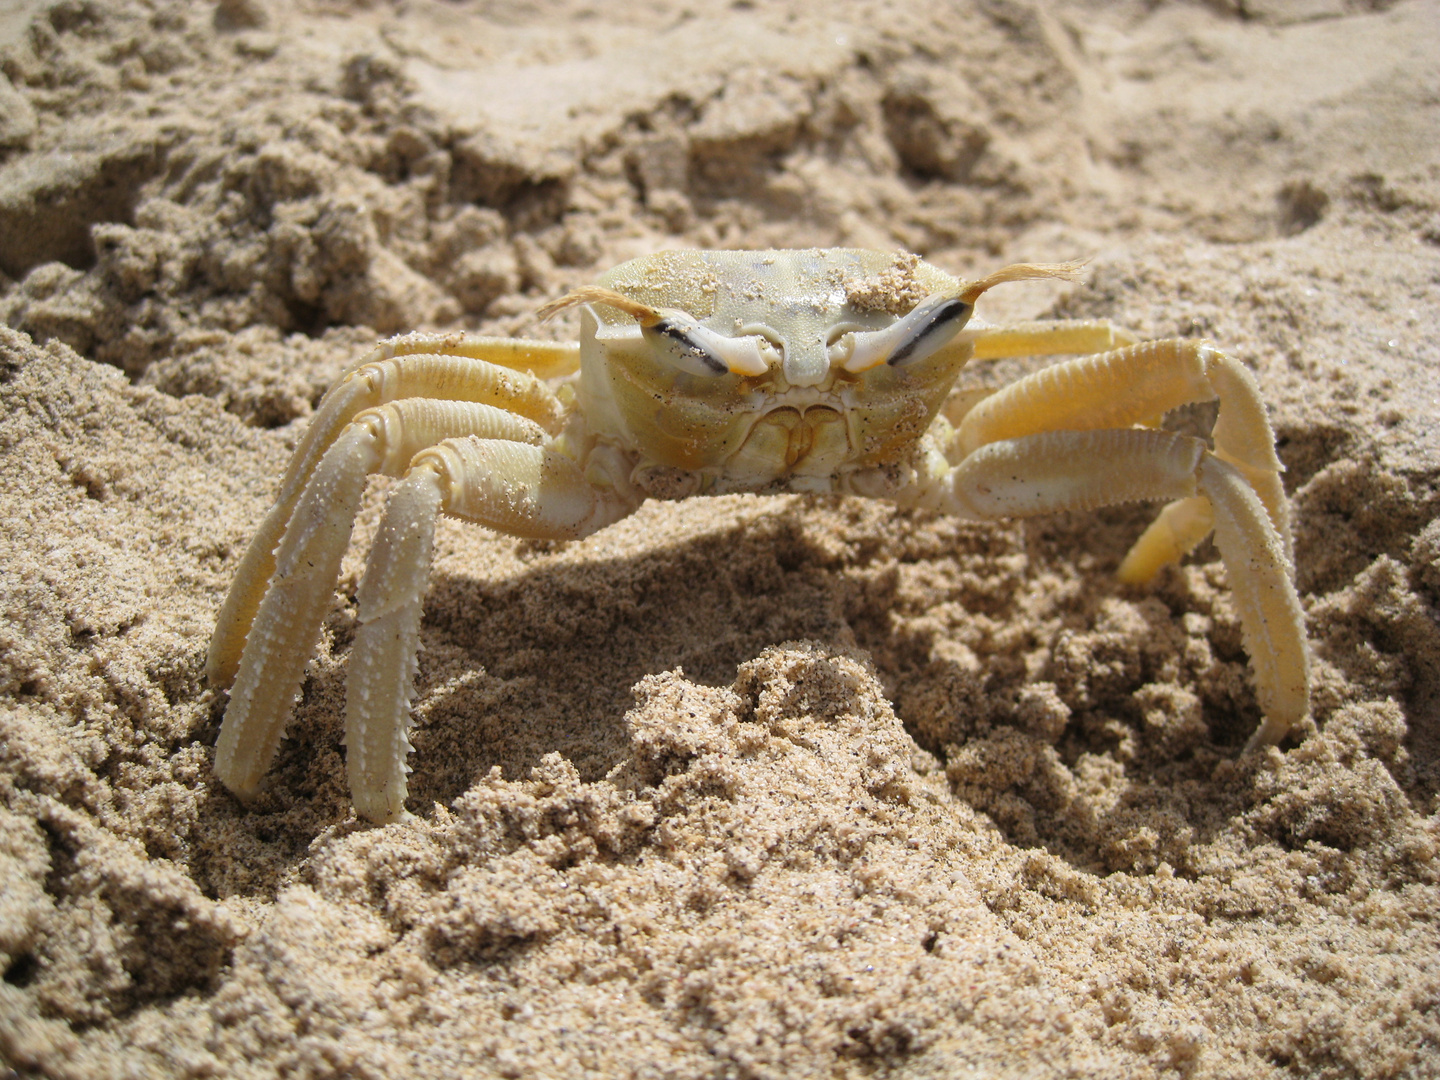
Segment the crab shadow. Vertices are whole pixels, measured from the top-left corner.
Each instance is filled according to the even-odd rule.
[[[946,578],[959,565],[1000,566],[1012,550],[1026,559],[1019,593],[1061,573],[1084,582],[1072,601],[1055,600],[1061,639],[1091,636],[1100,642],[1086,654],[1092,708],[1080,709],[1052,740],[1031,740],[1035,765],[1019,780],[987,776],[980,791],[951,777],[952,794],[988,813],[1016,846],[1041,848],[1088,872],[1151,871],[1163,861],[1183,871],[1188,848],[1210,842],[1244,812],[1248,795],[1218,763],[1235,759],[1259,717],[1238,632],[1215,643],[1218,664],[1230,674],[1205,691],[1203,733],[1148,732],[1136,691],[1162,678],[1158,669],[1186,647],[1183,612],[1203,605],[1175,575],[1154,590],[1127,588],[1113,578],[1113,569],[1154,508],[1124,508],[990,527],[950,523],[925,537],[933,518],[885,510],[865,525],[879,532],[866,543],[835,546],[830,519],[806,499],[787,499],[722,529],[709,529],[617,559],[573,558],[568,551],[538,550],[528,571],[500,580],[438,574],[427,599],[425,651],[412,743],[411,807],[450,804],[493,767],[521,780],[549,753],[560,752],[588,780],[598,780],[632,756],[626,718],[637,682],[679,668],[691,682],[730,687],[738,667],[778,643],[800,639],[869,654],[887,697],[916,742],[945,762],[956,747],[921,721],[917,703],[935,687],[956,685],[957,672],[915,579]],[[1012,704],[1035,680],[1013,648],[1000,645],[982,660],[986,668],[976,699],[950,701],[954,732],[980,736],[988,715],[991,739],[1015,722]],[[958,595],[960,605],[1003,626],[1022,617],[1010,585],[981,585]],[[1075,776],[1096,757],[1111,763],[1116,779],[1096,796]],[[1106,627],[1107,610],[1118,604],[1134,614],[1122,630]]]
[[[631,755],[625,716],[634,703],[634,686],[647,676],[680,669],[692,681],[720,687],[734,683],[738,666],[780,641],[810,639],[844,648],[854,645],[831,569],[819,564],[796,510],[776,499],[743,508],[735,525],[695,529],[693,521],[675,532],[662,524],[639,551],[619,557],[594,556],[579,544],[514,543],[525,570],[495,579],[439,570],[432,576],[426,596],[412,724],[408,807],[424,816],[434,804],[449,805],[495,767],[509,780],[525,779],[547,754],[559,752],[588,781],[599,780]],[[246,811],[217,791],[215,815],[254,814],[253,829],[298,861],[317,832],[343,821],[350,813],[343,745],[345,684],[355,626],[352,608],[332,612],[325,627],[328,644],[311,663],[286,734],[259,798]],[[213,708],[212,723],[218,730],[223,694]]]
[[[918,744],[944,760],[958,746],[1022,729],[1005,713],[1035,676],[1013,649],[982,657],[982,675],[945,655],[946,628],[935,623],[902,579],[953,574],[956,561],[990,567],[1021,556],[1029,568],[997,573],[998,585],[953,593],[950,603],[1000,623],[1023,598],[1011,579],[1033,582],[1059,571],[1087,582],[1079,599],[1053,601],[1059,634],[1097,632],[1106,603],[1118,598],[1141,612],[1129,637],[1161,653],[1192,600],[1174,582],[1147,598],[1114,582],[1111,571],[1150,513],[1142,508],[1063,516],[995,529],[957,524],[923,538],[927,517],[883,509],[856,532],[864,541],[838,547],[809,500],[794,497],[737,505],[734,523],[718,528],[657,513],[655,534],[621,558],[589,554],[583,546],[516,543],[524,570],[498,579],[438,571],[427,594],[413,728],[408,806],[420,814],[455,801],[495,767],[509,780],[525,779],[547,754],[561,753],[587,781],[600,780],[632,755],[626,720],[637,682],[679,668],[693,682],[729,687],[740,665],[780,642],[803,639],[870,654],[888,698]],[[1151,746],[1138,755],[1116,753],[1126,732],[1144,728],[1132,695],[1153,672],[1120,679],[1100,696],[1115,704],[1077,712],[1059,733],[1032,745],[1034,764],[1020,774],[984,776],[978,785],[951,777],[954,796],[989,814],[1013,844],[1042,848],[1084,870],[1152,868],[1162,860],[1178,866],[1180,848],[1209,840],[1245,808],[1215,777],[1215,761],[1235,755],[1256,718],[1237,635],[1227,658],[1243,688],[1232,700],[1207,703],[1209,735],[1176,754]],[[310,839],[350,815],[342,741],[344,688],[354,616],[330,617],[331,650],[313,665],[253,829],[291,865],[304,859]],[[1119,776],[1104,797],[1064,797],[1079,761],[1108,761]]]
[[[778,642],[803,638],[839,645],[853,642],[830,571],[816,564],[793,512],[783,507],[727,528],[705,532],[619,558],[571,558],[569,550],[530,549],[531,570],[494,582],[461,575],[437,574],[428,595],[411,780],[411,806],[450,802],[497,765],[508,779],[525,778],[547,753],[560,752],[587,781],[598,780],[630,757],[630,740],[624,717],[634,703],[634,688],[644,677],[678,669],[692,681],[714,686],[731,686],[738,666]]]

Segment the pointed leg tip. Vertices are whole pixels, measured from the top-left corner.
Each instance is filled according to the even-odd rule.
[[[1242,757],[1279,743],[1297,726],[1288,721],[1275,717],[1267,717],[1250,737],[1242,750]]]
[[[1143,586],[1149,584],[1168,563],[1144,563],[1138,559],[1127,557],[1116,571],[1116,578],[1123,584],[1133,586]]]
[[[369,799],[353,793],[352,797],[357,815],[360,819],[380,827],[397,824],[410,824],[421,819],[404,808],[403,796],[397,804],[386,799],[383,795],[377,799]]]
[[[226,769],[217,764],[215,772],[225,790],[241,803],[248,806],[260,793],[263,787],[263,774],[245,774],[235,775],[234,770]]]
[[[228,690],[233,683],[238,671],[239,661],[238,656],[233,658],[208,655],[204,671],[206,683],[210,688],[219,691]]]

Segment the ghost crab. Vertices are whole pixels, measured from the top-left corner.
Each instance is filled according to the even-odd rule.
[[[391,338],[349,369],[326,395],[284,477],[278,497],[242,560],[209,649],[208,679],[231,691],[214,762],[220,781],[242,798],[256,792],[277,748],[334,589],[368,474],[397,476],[358,591],[358,629],[349,662],[346,715],[347,770],[356,811],[377,824],[404,817],[410,706],[436,515],[446,513],[523,538],[581,538],[633,512],[646,499],[741,491],[850,493],[982,520],[1144,500],[1168,501],[1119,567],[1122,579],[1143,583],[1214,531],[1235,598],[1264,719],[1250,745],[1280,740],[1308,709],[1308,667],[1302,615],[1292,578],[1288,511],[1272,434],[1256,383],[1245,368],[1206,342],[1178,339],[1140,343],[1104,322],[1079,321],[987,326],[970,317],[980,295],[1005,281],[1075,277],[1076,265],[1011,265],[975,282],[962,282],[913,256],[839,249],[750,252],[669,251],[627,262],[541,311],[582,307],[580,344],[420,334]],[[946,402],[959,371],[972,358],[1076,355],[963,408]],[[1167,410],[1198,400],[1219,400],[1211,442],[1155,427]]]

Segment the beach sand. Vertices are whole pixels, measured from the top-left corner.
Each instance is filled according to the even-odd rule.
[[[349,2],[67,0],[0,5],[0,1077],[1419,1077],[1440,1075],[1440,64],[1440,5],[1430,0],[1214,0],[1210,3],[808,2]],[[408,823],[379,829],[355,820],[346,786],[341,716],[358,581],[387,487],[373,482],[287,736],[260,798],[243,807],[210,771],[226,696],[205,686],[203,661],[218,605],[320,394],[377,337],[415,328],[568,337],[574,318],[538,325],[534,309],[622,260],[669,246],[904,248],[966,278],[1017,260],[1088,259],[1082,282],[997,287],[979,305],[984,318],[1097,317],[1153,337],[1208,336],[1254,371],[1269,404],[1294,511],[1297,576],[1313,652],[1313,716],[1277,748],[1240,754],[1260,718],[1224,569],[1211,542],[1145,589],[1120,585],[1113,572],[1153,506],[977,526],[852,498],[752,495],[658,503],[580,543],[532,543],[445,521],[423,623]],[[1007,361],[962,372],[965,387],[999,386],[1042,362]],[[1214,411],[1194,407],[1175,422],[1203,432]]]

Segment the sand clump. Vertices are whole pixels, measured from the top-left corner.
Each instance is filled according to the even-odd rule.
[[[61,1],[12,5],[0,18],[0,1065],[16,1076],[1247,1076],[1422,1077],[1440,1072],[1440,823],[1440,348],[1440,136],[1435,3],[979,3],[954,11],[884,3],[639,5],[622,15],[578,3],[401,5]],[[531,544],[443,522],[423,629],[409,825],[363,828],[350,812],[339,733],[356,586],[386,487],[372,486],[287,739],[257,803],[241,807],[210,773],[223,699],[203,684],[204,648],[233,569],[320,394],[377,336],[408,329],[570,335],[574,321],[535,324],[534,309],[625,259],[667,246],[815,246],[912,251],[967,279],[1012,261],[1088,258],[1084,284],[999,287],[979,302],[984,318],[1106,317],[1148,336],[1207,335],[1253,368],[1269,402],[1295,513],[1297,572],[1316,668],[1313,720],[1277,749],[1238,755],[1259,717],[1223,568],[1211,544],[1143,591],[1112,576],[1147,507],[979,527],[857,500],[743,496],[659,503],[579,544]],[[1034,366],[1018,360],[962,375],[965,391],[999,384]],[[1203,432],[1214,414],[1197,407],[1170,422]]]

